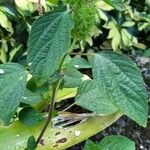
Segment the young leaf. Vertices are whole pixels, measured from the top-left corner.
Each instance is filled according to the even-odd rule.
[[[78,89],[78,93],[76,97],[76,103],[85,108],[95,112],[107,114],[114,112],[118,110],[129,117],[135,121],[139,124],[145,127],[147,122],[147,116],[148,108],[147,101],[148,97],[147,93],[145,89],[144,83],[139,70],[134,62],[127,57],[123,55],[117,54],[113,52],[100,52],[102,53],[94,54],[91,58],[91,62],[93,66],[92,71],[94,80],[83,83],[83,85]]]
[[[95,143],[89,140],[87,140],[85,146],[84,145],[84,150],[135,150],[135,143],[127,138],[122,136],[118,136],[112,135],[114,136],[109,136],[104,138],[99,144],[95,144]]]
[[[69,49],[71,39],[70,34],[71,36],[71,30],[73,26],[73,23],[71,18],[69,12],[65,11],[66,12],[56,12],[47,14],[43,16],[38,19],[33,23],[31,32],[29,37],[28,44],[28,63],[30,64],[30,68],[34,76],[41,80],[47,80],[49,76],[51,76],[57,70],[60,63],[61,59]]]
[[[127,138],[122,136],[117,136],[114,135],[106,137],[100,142],[99,147],[99,149],[102,150],[109,150],[107,149],[116,150],[135,150],[135,143]]]
[[[20,103],[22,97],[24,93],[26,88],[27,76],[28,72],[26,71],[24,67],[18,64],[12,63],[6,63],[8,64],[4,64],[0,65],[0,102],[0,120],[7,124],[9,123],[11,119],[14,115]]]
[[[27,144],[27,148],[24,150],[36,150],[37,144],[34,136],[30,136],[28,139]]]
[[[42,114],[33,108],[31,107],[26,107],[22,109],[19,114],[19,119],[23,124],[28,125],[36,125],[40,123],[42,120],[43,122],[43,119]]]

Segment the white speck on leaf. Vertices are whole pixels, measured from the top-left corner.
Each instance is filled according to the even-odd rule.
[[[25,100],[28,98],[26,97],[21,97]]]
[[[27,65],[31,66],[32,64],[32,62],[31,62]]]
[[[20,79],[21,81],[23,78],[23,76],[21,76]]]
[[[16,137],[19,137],[21,135],[17,134]]]
[[[78,68],[79,68],[79,65],[76,65],[73,67]]]
[[[81,132],[82,131],[75,131],[75,136],[80,136]]]
[[[2,69],[0,69],[0,74],[4,74],[4,70]]]

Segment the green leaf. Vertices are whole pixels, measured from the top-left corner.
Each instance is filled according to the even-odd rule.
[[[0,65],[0,102],[0,120],[7,124],[9,123],[11,119],[14,115],[20,103],[22,97],[24,93],[26,88],[27,76],[28,72],[26,71],[24,67],[18,64],[12,63],[6,63],[8,64],[4,64]]]
[[[14,59],[18,53],[19,52],[23,49],[23,45],[21,44],[17,46],[12,49],[9,54],[9,60],[10,62],[14,60]]]
[[[92,141],[91,140],[87,140],[83,149],[84,150],[102,150],[98,148],[100,147]]]
[[[32,26],[32,28],[28,42],[28,63],[30,64],[30,68],[33,74],[36,77],[42,81],[43,80],[47,80],[49,76],[53,75],[58,68],[61,60],[62,58],[68,50],[70,45],[71,37],[71,30],[73,26],[73,23],[71,18],[69,12],[65,11],[66,12],[58,12],[50,13],[41,17],[34,22]]]
[[[82,84],[82,82],[83,74],[82,74],[76,69],[72,67],[66,67],[68,68],[64,68],[64,78],[63,76],[64,82],[64,87],[68,88],[72,88],[77,87]]]
[[[90,137],[101,131],[112,124],[113,123],[118,119],[119,119],[121,115],[117,113],[113,114],[102,117],[90,117],[84,122],[80,123],[77,125],[70,126],[69,128],[54,128],[52,123],[50,122],[47,129],[47,132],[45,132],[43,140],[43,145],[39,144],[38,146],[38,150],[64,150],[76,144],[80,143]],[[45,121],[35,126],[27,126],[23,124],[18,121],[15,121],[12,125],[8,127],[0,126],[0,145],[2,150],[24,150],[26,147],[28,138],[30,135],[34,135],[37,140],[38,135],[45,123]],[[73,113],[73,116],[69,117],[68,119],[73,119],[74,115]],[[78,134],[77,136],[76,132],[80,132],[81,131],[80,135]],[[63,139],[64,143],[60,143]],[[65,114],[64,117],[66,116]]]
[[[21,103],[22,102],[26,104],[28,104],[32,106],[40,102],[41,102],[42,98],[42,95],[40,93],[34,92],[32,92],[29,90],[27,88],[23,96],[22,97]]]
[[[38,111],[31,107],[26,107],[22,109],[19,114],[19,119],[23,124],[28,125],[36,125],[43,121],[43,119],[42,114]]]
[[[82,86],[78,89],[78,93],[76,97],[76,103],[81,106],[92,111],[102,114],[109,114],[117,111],[117,110],[126,115],[135,121],[139,124],[145,127],[147,123],[148,104],[147,103],[148,99],[148,95],[145,88],[143,80],[141,74],[139,70],[134,62],[124,55],[117,54],[113,52],[103,52],[96,54],[92,54],[91,58],[91,62],[93,66],[92,70],[94,79],[90,81],[85,81]]]
[[[0,48],[0,60],[2,63],[6,63],[7,61],[7,55],[5,50],[3,49],[5,48]]]
[[[79,69],[90,68],[92,67],[87,60],[83,58],[80,56],[76,56],[70,60],[66,65],[72,67]]]
[[[113,39],[112,40],[111,44],[114,51],[117,51],[118,50],[121,43],[121,35],[117,25],[116,25],[115,21],[111,21],[107,26],[107,28],[109,28],[110,29],[109,34],[107,38],[109,39]]]
[[[100,142],[99,147],[100,150],[109,150],[107,149],[116,150],[135,150],[135,143],[127,138],[122,136],[118,136],[112,135],[114,136],[110,136],[106,137]]]
[[[118,109],[111,103],[108,94],[107,96],[107,92],[103,91],[106,93],[101,93],[101,92],[103,89],[103,87],[98,84],[97,81],[93,80],[86,80],[88,81],[84,81],[82,85],[78,88],[76,99],[76,104],[91,111],[96,112],[102,115],[110,114],[117,111]]]
[[[56,4],[60,1],[58,0],[48,0],[49,2],[53,4]]]
[[[10,23],[6,15],[1,11],[0,12],[0,19],[1,17],[0,22],[0,26],[1,26],[7,30],[8,32],[13,33],[13,29],[11,25],[11,21]]]
[[[131,27],[135,25],[135,22],[131,21],[127,21],[123,23],[122,26],[123,27]]]
[[[144,53],[143,56],[148,57],[150,57],[150,48],[146,50],[145,51]]]
[[[85,146],[84,145],[84,150],[135,150],[135,143],[127,138],[122,136],[118,136],[112,135],[114,136],[109,136],[104,138],[99,144],[96,144],[90,140],[87,140]]]
[[[29,137],[27,144],[27,149],[25,150],[35,150],[37,146],[37,144],[34,136],[33,135]]]
[[[123,11],[124,9],[123,3],[122,0],[105,0],[103,1],[116,9],[120,11]]]

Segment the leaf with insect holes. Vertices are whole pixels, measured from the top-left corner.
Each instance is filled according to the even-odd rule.
[[[66,54],[70,46],[71,36],[71,30],[73,26],[73,22],[70,15],[68,11],[63,11],[65,12],[57,12],[49,13],[45,15],[42,16],[33,23],[31,31],[28,42],[28,63],[30,64],[30,68],[34,76],[39,79],[42,83],[47,80],[49,76],[53,75],[58,68],[61,60],[64,55]]]
[[[147,123],[148,104],[148,97],[141,74],[139,70],[134,62],[124,55],[117,54],[113,52],[103,52],[92,54],[89,58],[93,67],[92,68],[93,80],[83,82],[83,83],[78,90],[78,93],[76,97],[76,103],[81,106],[92,111],[103,114],[109,114],[117,111],[117,110],[126,115],[135,121],[140,125],[145,127]]]
[[[18,64],[12,63],[8,63],[0,65],[0,102],[0,120],[7,124],[9,123],[11,119],[14,115],[21,101],[22,96],[23,96],[26,89],[27,77],[28,72],[26,71],[24,67]]]

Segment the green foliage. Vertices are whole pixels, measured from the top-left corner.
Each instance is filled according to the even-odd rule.
[[[33,108],[29,107],[27,107],[23,108],[19,113],[19,117],[18,115],[20,121],[24,124],[27,125],[36,125],[43,121],[43,119],[42,114]]]
[[[148,96],[145,89],[143,80],[140,74],[140,72],[134,63],[127,57],[123,55],[112,53],[114,52],[103,52],[96,54],[92,54],[91,59],[93,77],[94,79],[92,80],[83,82],[82,86],[78,89],[78,92],[76,98],[76,103],[81,106],[92,111],[97,112],[101,114],[109,114],[117,111],[117,110],[130,117],[138,123],[143,126],[146,126],[147,122],[147,115],[148,111],[147,104],[147,98]],[[119,101],[122,100],[122,102]]]
[[[22,96],[22,101],[21,102],[32,106],[39,103],[41,101],[42,97],[42,96],[41,92],[31,92],[30,90],[26,89],[26,90],[23,97]]]
[[[4,64],[0,65],[0,89],[1,93],[0,98],[0,120],[7,124],[8,124],[14,115],[21,101],[22,97],[23,96],[26,89],[27,77],[27,72],[24,67],[18,64],[10,63],[6,63],[8,64]]]
[[[32,72],[34,76],[40,80],[44,80],[44,81],[48,79],[48,77],[53,75],[58,68],[59,70],[59,65],[65,54],[68,50],[70,45],[70,41],[71,31],[73,24],[72,20],[69,14],[70,13],[66,11],[64,12],[56,12],[45,15],[35,21],[32,27],[28,42],[28,62]],[[40,49],[40,50],[37,49],[41,48]]]
[[[72,13],[75,24],[75,26],[72,32],[73,37],[79,39],[79,40],[83,40],[88,36],[89,36],[92,30],[93,26],[97,25],[96,24],[95,13],[96,15],[96,8],[94,2],[95,1],[89,1],[89,2],[86,0],[75,0],[77,1],[73,0],[74,1],[70,0],[69,2],[73,11],[73,13]]]
[[[104,0],[104,2],[105,2],[116,9],[120,11],[124,10],[123,1],[121,0]]]
[[[27,143],[27,147],[26,150],[35,150],[37,146],[37,144],[35,140],[35,137],[34,136],[30,136]]]
[[[95,144],[95,143],[89,140],[87,140],[85,145],[84,150],[110,150],[108,149],[115,150],[135,150],[135,143],[127,138],[126,137],[114,135],[115,136],[109,136],[104,138],[99,144]]]
[[[83,108],[84,114],[61,113],[58,117],[60,119],[55,118],[60,126],[64,123],[68,125],[72,124],[75,120],[83,122],[88,120],[83,126],[76,125],[73,128],[74,134],[66,134],[67,129],[62,131],[68,136],[68,145],[62,148],[73,145],[72,142],[75,135],[79,142],[98,132],[102,129],[109,125],[115,120],[119,118],[120,114],[126,115],[136,122],[140,125],[146,127],[148,107],[147,101],[148,97],[141,74],[135,63],[129,57],[119,53],[135,54],[137,49],[143,49],[143,56],[149,56],[149,45],[147,44],[150,40],[149,34],[150,30],[149,1],[140,2],[140,6],[136,6],[136,0],[127,1],[119,0],[89,1],[91,0],[72,0],[56,1],[58,0],[41,1],[41,6],[34,0],[24,0],[21,2],[16,0],[9,3],[4,1],[0,3],[0,27],[0,83],[0,121],[6,124],[10,124],[19,119],[23,127],[28,130],[27,125],[34,126],[35,131],[39,130],[40,124],[43,119],[43,114],[47,114],[47,108],[52,108],[48,110],[48,119],[40,135],[44,132],[52,118],[52,115],[55,111],[55,100],[65,100],[69,98],[75,98],[75,103]],[[134,149],[134,143],[120,136],[112,136],[104,139],[100,144],[96,145],[89,140],[84,149],[100,149],[104,150],[112,148],[117,149]],[[38,139],[37,134],[30,137],[27,143],[27,149],[36,149],[37,145],[34,136]],[[62,89],[65,98],[62,99],[59,93]],[[43,8],[43,14],[39,16],[39,8]],[[64,88],[69,88],[69,97],[67,92],[67,96]],[[88,114],[86,110],[94,112]],[[92,126],[94,121],[94,126],[98,126],[98,129]],[[51,131],[58,130],[51,127]],[[57,143],[52,136],[54,144]],[[114,52],[107,51],[107,49],[113,50]],[[57,111],[62,111],[60,107]],[[88,127],[90,131],[85,131]],[[145,37],[141,38],[144,33]],[[12,61],[16,63],[8,63]],[[88,118],[91,117],[92,122]],[[96,118],[100,119],[98,122]],[[24,136],[24,133],[20,135]]]

